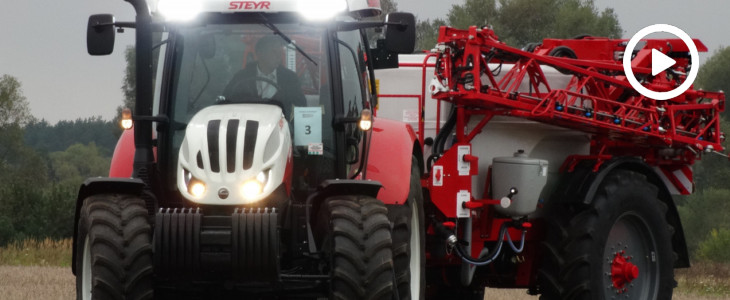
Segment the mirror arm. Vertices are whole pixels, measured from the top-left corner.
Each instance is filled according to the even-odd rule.
[[[387,25],[397,26],[397,29],[402,31],[407,29],[408,28],[408,24],[407,23],[399,22],[385,22],[382,24]]]
[[[170,123],[168,116],[160,114],[156,116],[133,116],[132,119],[134,121],[148,121],[166,124]]]
[[[116,22],[113,24],[110,25],[115,25],[116,27],[129,28],[136,28],[136,23],[134,22]]]
[[[98,23],[92,26],[93,28],[98,29],[107,26],[112,26],[124,28],[136,28],[136,23],[134,22],[113,22],[111,23]]]

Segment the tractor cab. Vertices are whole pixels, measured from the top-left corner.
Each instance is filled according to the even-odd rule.
[[[275,194],[285,196],[290,194],[303,200],[324,180],[362,178],[367,157],[367,128],[360,129],[359,121],[369,122],[376,103],[372,69],[398,65],[396,52],[413,51],[413,15],[401,13],[389,14],[385,23],[366,20],[381,13],[379,4],[373,1],[335,0],[301,1],[160,1],[149,2],[150,14],[149,24],[151,45],[146,51],[137,43],[137,56],[149,56],[152,67],[147,69],[154,85],[150,87],[151,103],[147,107],[139,98],[134,119],[142,121],[151,119],[157,148],[156,169],[162,173],[160,193],[180,203],[190,202],[205,205],[229,205],[252,204]],[[96,15],[89,18],[89,53],[105,55],[114,39],[112,27],[125,27],[108,15]],[[365,29],[384,25],[384,39],[369,39]],[[143,117],[145,107],[154,117]]]

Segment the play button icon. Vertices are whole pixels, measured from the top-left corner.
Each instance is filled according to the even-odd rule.
[[[669,33],[678,37],[687,45],[690,54],[692,67],[689,71],[685,80],[676,88],[670,91],[660,92],[650,90],[642,85],[637,79],[632,69],[632,55],[623,55],[623,66],[626,77],[633,88],[643,96],[657,100],[666,100],[674,98],[682,94],[690,88],[697,76],[699,65],[699,56],[697,48],[694,42],[687,33],[674,26],[665,24],[656,24],[644,28],[638,32],[629,40],[624,53],[633,53],[638,43],[647,35],[657,32],[664,32]],[[656,76],[663,71],[675,65],[676,61],[657,49],[651,49],[651,75]]]
[[[652,49],[652,76],[655,76],[665,70],[673,66],[676,62],[675,60],[669,57],[656,49]]]

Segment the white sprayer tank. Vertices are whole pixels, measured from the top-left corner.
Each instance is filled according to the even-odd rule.
[[[498,212],[505,215],[513,217],[519,217],[528,215],[535,212],[541,192],[547,181],[548,169],[548,161],[542,159],[530,158],[521,149],[511,157],[494,157],[492,167],[492,193],[494,198],[500,199],[508,196],[512,188],[516,188],[517,193],[511,196],[511,204],[507,207],[499,206],[495,206]]]

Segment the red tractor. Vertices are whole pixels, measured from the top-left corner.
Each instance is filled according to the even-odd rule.
[[[94,56],[112,53],[115,32],[132,27],[136,35],[136,100],[134,112],[124,111],[122,125],[126,128],[114,152],[109,178],[89,178],[80,188],[76,208],[73,263],[78,299],[141,299],[175,297],[218,298],[232,296],[267,298],[405,299],[411,295],[411,273],[420,274],[409,257],[411,199],[420,199],[420,147],[412,130],[404,123],[375,119],[371,109],[377,105],[373,69],[397,65],[398,53],[412,53],[415,39],[415,19],[411,13],[391,13],[382,21],[365,20],[381,13],[378,1],[350,0],[319,0],[313,1],[127,0],[136,10],[136,22],[117,22],[112,15],[91,15],[87,31],[88,52]],[[383,27],[382,38],[371,45],[365,29]]]
[[[423,146],[425,173],[421,180],[423,191],[412,201],[414,224],[423,229],[411,237],[411,256],[420,259],[411,266],[425,265],[426,295],[442,298],[483,299],[484,287],[527,288],[529,293],[547,299],[670,299],[675,286],[674,269],[690,267],[683,229],[672,196],[692,193],[692,164],[704,154],[722,154],[724,135],[720,130],[720,114],[724,109],[724,94],[691,89],[665,102],[642,96],[629,84],[621,60],[629,54],[634,74],[644,86],[660,92],[671,90],[682,84],[693,67],[687,46],[680,40],[643,40],[638,50],[625,54],[628,41],[589,37],[566,40],[546,39],[543,43],[520,50],[504,45],[491,29],[472,27],[466,30],[441,27],[436,48],[428,54],[400,55],[400,68],[378,70],[380,103],[376,115],[412,124]],[[651,50],[660,51],[678,63],[652,77]],[[708,49],[697,40],[693,41],[701,52]]]

